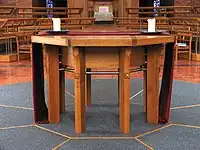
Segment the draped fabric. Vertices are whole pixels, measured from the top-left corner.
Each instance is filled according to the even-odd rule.
[[[159,102],[159,123],[167,123],[169,119],[170,113],[171,99],[172,93],[173,75],[173,51],[174,43],[168,43],[167,45],[166,43],[165,57],[163,73],[161,89],[160,93]]]
[[[48,122],[48,110],[45,102],[44,87],[44,74],[43,59],[42,44],[34,43],[32,45],[32,73],[33,73],[32,77],[33,83],[32,81],[33,91],[33,100],[34,114],[34,118],[35,122],[40,123],[44,123]]]

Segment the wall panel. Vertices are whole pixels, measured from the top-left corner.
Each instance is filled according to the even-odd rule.
[[[68,0],[68,7],[71,8],[84,8],[83,11],[82,15],[83,17],[87,17],[88,15],[88,0]]]
[[[120,13],[118,13],[120,17],[124,16],[128,16],[127,11],[126,13],[126,8],[130,8],[139,7],[139,0],[120,0],[118,1],[119,7],[119,11],[118,12]]]

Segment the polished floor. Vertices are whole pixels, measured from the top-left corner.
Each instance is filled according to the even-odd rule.
[[[145,122],[145,115],[143,112],[143,84],[142,73],[136,73],[132,74],[131,87],[131,133],[127,135],[119,133],[119,124],[117,104],[117,82],[115,76],[94,76],[92,83],[93,88],[92,95],[92,105],[87,108],[87,129],[84,134],[78,135],[74,132],[74,113],[73,100],[74,96],[72,74],[65,75],[70,79],[66,81],[66,113],[62,114],[61,124],[48,124],[36,125],[33,121],[33,116],[31,74],[31,64],[29,60],[22,60],[24,61],[9,63],[0,63],[0,150],[25,150],[29,149],[33,150],[44,149],[87,150],[108,150],[112,149],[119,150],[130,150],[139,149],[144,150],[148,149],[163,150],[196,150],[200,149],[200,145],[199,141],[200,135],[200,69],[200,62],[189,62],[185,60],[181,60],[175,63],[174,72],[174,77],[171,112],[170,123],[163,125],[151,125]],[[161,70],[160,75],[163,74]]]
[[[29,60],[24,60],[19,62],[5,63],[0,63],[0,85],[15,84],[13,83],[27,82],[32,80],[31,76],[32,72],[31,63]],[[190,61],[192,62],[190,62],[186,60],[180,60],[177,62],[175,62],[174,67],[174,80],[185,81],[185,82],[196,83],[200,83],[200,62]],[[116,78],[116,76],[114,75],[108,75],[104,76],[93,76],[93,78]],[[134,78],[142,78],[143,76],[144,75],[140,72],[136,72],[138,73],[133,73],[132,76]],[[71,78],[73,75],[69,73],[65,76]],[[161,68],[160,76],[161,78],[162,73],[162,69]],[[160,61],[163,62],[163,60]]]

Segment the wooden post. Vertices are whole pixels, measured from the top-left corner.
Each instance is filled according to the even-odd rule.
[[[75,127],[76,133],[83,133],[85,130],[86,123],[85,116],[85,54],[84,49],[77,48],[73,48],[73,52],[75,65],[75,86],[74,84],[75,92]]]
[[[119,68],[120,73],[119,74],[119,85],[120,89],[119,89],[120,109],[119,107],[120,113],[120,131],[124,133],[129,133],[130,131],[130,68],[131,52],[131,48],[127,48],[122,48],[120,51]]]
[[[158,123],[159,109],[159,67],[160,63],[159,62],[161,46],[155,46],[150,49],[148,49],[147,52],[148,56],[147,57],[147,122],[150,123]]]
[[[85,81],[85,106],[87,106],[91,105],[91,74],[86,74],[85,77],[86,78]],[[92,70],[89,68],[87,68],[86,71],[89,72]]]
[[[55,46],[46,45],[46,57],[47,75],[48,93],[48,114],[49,122],[52,123],[60,123],[60,86],[59,81],[60,83],[59,65],[59,48]]]

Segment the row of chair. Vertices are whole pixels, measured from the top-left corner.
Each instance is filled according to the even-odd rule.
[[[199,27],[200,23],[200,19],[199,18],[191,17],[155,17],[156,19],[156,26],[157,30],[167,30],[172,34],[176,35],[176,44],[174,49],[175,55],[175,59],[177,62],[179,54],[187,53],[188,55],[188,60],[192,60],[192,44],[195,43],[195,50],[197,53],[198,49],[198,44],[199,40],[198,40],[200,33]],[[148,17],[130,17],[124,18],[115,18],[116,24],[119,26],[126,26],[127,29],[135,29],[133,30],[147,29],[148,25],[147,21]]]
[[[13,41],[17,42],[16,43],[16,48],[18,57],[18,61],[20,58],[20,54],[23,53],[27,53],[31,54],[32,49],[31,46],[31,36],[34,35],[43,30],[52,30],[53,28],[53,24],[52,19],[48,18],[38,18],[40,19],[34,18],[11,18],[9,19],[0,19],[0,39],[1,41],[5,41],[5,44],[8,45],[7,50],[12,49],[10,51],[11,53],[13,48],[12,45]],[[61,18],[61,26],[63,30],[72,29],[81,29],[88,25],[93,24],[94,20],[94,18]]]
[[[4,23],[0,22],[0,25],[1,39],[5,38],[5,40],[9,38],[13,39],[13,36],[16,41],[17,45],[17,49],[18,61],[20,58],[20,54],[23,53],[27,53],[31,54],[32,49],[31,47],[31,43],[30,39],[31,35],[37,34],[39,31],[44,30],[51,30],[53,25],[52,20],[48,18],[42,18],[38,19],[6,19]],[[177,61],[178,57],[178,53],[187,53],[189,54],[189,58],[187,59],[191,60],[191,52],[192,38],[194,35],[194,33],[190,32],[186,29],[182,31],[181,31],[177,29],[171,31],[172,33],[177,35],[175,51],[175,58]],[[63,29],[81,29],[85,27],[94,23],[94,18],[61,18],[62,22],[62,25],[61,25]],[[129,25],[131,20],[130,19],[127,23],[127,28],[131,28],[128,25]],[[177,25],[174,27],[178,28],[178,27],[182,28],[182,25]],[[141,28],[138,26],[137,31]],[[158,26],[162,25],[162,21]],[[141,20],[146,20],[143,18],[141,18]]]
[[[175,61],[179,60],[178,59],[178,55],[181,54],[186,53],[188,54],[188,58],[189,62],[191,60],[192,52],[192,34],[190,33],[177,33],[176,36],[176,42],[174,50],[175,50]],[[31,34],[23,34],[21,35],[16,37],[17,49],[18,61],[20,58],[20,54],[23,53],[30,54],[30,58],[31,56],[32,49],[31,42],[31,38],[30,40]]]

